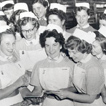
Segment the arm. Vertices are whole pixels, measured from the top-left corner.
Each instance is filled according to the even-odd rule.
[[[42,88],[39,86],[32,86],[34,87],[32,91],[30,90],[26,87],[22,89],[21,89],[20,93],[21,91],[22,97],[35,96],[36,97],[37,95],[37,97],[41,95],[42,93]]]
[[[15,82],[11,85],[3,89],[0,89],[0,100],[7,97],[13,92],[17,89],[22,86],[27,86],[28,84],[28,76],[24,76],[26,75],[22,76]]]

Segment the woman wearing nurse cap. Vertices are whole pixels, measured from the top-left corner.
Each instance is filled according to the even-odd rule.
[[[47,20],[49,24],[55,24],[62,28],[63,30],[63,35],[65,39],[66,41],[67,39],[71,34],[66,31],[66,29],[65,24],[67,20],[66,13],[66,6],[58,3],[52,3],[51,2],[50,7],[47,13]]]
[[[24,87],[28,85],[29,81],[29,77],[26,75],[24,75],[25,71],[25,70],[19,59],[19,57],[15,49],[15,45],[16,39],[14,32],[9,26],[5,25],[6,26],[1,26],[0,31],[0,105],[3,106],[10,106],[18,103],[19,105],[23,100],[23,99],[20,93],[19,94],[19,89],[20,87]]]
[[[75,29],[79,28],[80,29],[86,32],[93,31],[95,31],[95,29],[90,25],[88,19],[89,21],[90,15],[90,4],[86,2],[81,2],[83,3],[75,3],[76,8],[75,11],[75,16],[77,21],[77,25],[74,27],[68,30],[68,32],[73,33],[74,33]]]

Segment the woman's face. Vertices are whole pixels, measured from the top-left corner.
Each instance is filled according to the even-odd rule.
[[[1,45],[0,46],[1,46],[1,50],[5,55],[10,56],[13,54],[13,50],[15,49],[15,44],[16,40],[14,36],[11,34],[4,34],[2,37],[1,41]]]
[[[48,23],[51,24],[55,24],[61,27],[62,29],[64,22],[65,21],[61,21],[61,20],[58,16],[53,14],[54,15],[50,15],[48,19]]]
[[[79,52],[80,51],[73,49],[75,50],[68,49],[69,53],[69,55],[75,62],[79,62],[83,59],[84,55],[83,53]]]
[[[60,46],[59,42],[55,42],[55,38],[53,37],[49,37],[51,38],[46,38],[45,45],[45,50],[48,56],[50,56],[52,58],[58,57],[60,54],[61,44]]]
[[[76,18],[78,25],[82,27],[88,24],[88,22],[89,16],[85,10],[80,10],[82,11],[77,11],[77,12]]]
[[[95,57],[96,56],[100,54],[103,53],[102,50],[102,49],[99,42],[96,40],[95,40],[92,45],[92,53]]]
[[[21,29],[22,33],[26,40],[31,40],[36,37],[37,28],[30,22],[29,21],[26,25],[22,26],[21,25]]]
[[[38,3],[34,3],[32,6],[34,14],[39,18],[45,17],[47,7],[44,7],[41,3],[37,2]]]

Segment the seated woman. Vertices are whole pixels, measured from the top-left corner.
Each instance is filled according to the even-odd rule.
[[[35,63],[47,57],[44,49],[42,49],[40,44],[39,43],[39,35],[38,31],[39,25],[37,18],[32,12],[24,12],[20,14],[19,24],[21,33],[22,33],[23,38],[19,41],[16,42],[16,48],[18,51],[19,52],[21,61],[24,65],[26,69],[32,71],[32,69]]]
[[[73,106],[73,102],[69,100],[57,100],[55,96],[56,95],[52,95],[51,91],[56,91],[62,88],[66,88],[67,87],[72,86],[72,72],[74,67],[74,63],[67,57],[62,55],[63,54],[62,51],[64,48],[64,43],[65,39],[64,39],[62,34],[57,31],[58,30],[52,29],[54,30],[45,30],[44,33],[41,34],[40,39],[40,43],[43,48],[45,48],[46,53],[48,57],[45,59],[39,62],[34,66],[32,75],[30,85],[35,88],[30,93],[28,89],[25,90],[28,90],[24,92],[26,92],[26,96],[33,96],[38,97],[42,95],[44,91],[48,95],[45,99],[42,104],[42,106]]]
[[[23,101],[23,99],[20,93],[19,92],[19,88],[22,86],[26,86],[28,85],[28,81],[29,77],[26,75],[24,75],[25,71],[25,70],[22,65],[20,61],[19,60],[17,53],[15,51],[15,46],[16,38],[14,33],[12,29],[8,26],[1,26],[0,29],[0,105],[3,106],[10,106]]]
[[[70,57],[72,57],[76,64],[74,68],[73,77],[72,81],[73,81],[75,91],[74,89],[72,92],[72,89],[66,90],[68,89],[62,89],[53,93],[62,99],[70,99],[74,101],[74,106],[103,106],[103,102],[101,98],[98,97],[98,96],[101,92],[102,87],[103,89],[104,83],[104,74],[103,69],[101,65],[97,59],[93,56],[91,55],[92,45],[89,43],[92,41],[86,41],[89,39],[85,38],[86,39],[79,37],[81,38],[79,38],[75,36],[70,36],[67,41],[65,45],[66,48],[68,49]],[[92,39],[95,39],[92,37],[91,35]]]

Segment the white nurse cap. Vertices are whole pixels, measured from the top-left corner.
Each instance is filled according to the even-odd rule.
[[[26,3],[16,3],[14,6],[14,11],[20,10],[24,10],[29,11],[28,6]]]
[[[95,33],[91,32],[86,32],[77,28],[74,32],[73,35],[74,36],[82,40],[84,40],[89,43],[91,44],[95,41],[95,37],[96,37]]]
[[[3,1],[1,4],[1,7],[3,7],[7,4],[14,4],[14,1],[12,0],[5,0],[7,1]]]
[[[51,3],[50,5],[50,9],[55,9],[55,8],[62,11],[66,13],[66,6],[58,3]]]
[[[29,12],[22,12],[24,13],[20,13],[20,19],[23,19],[21,18],[27,17],[34,18],[38,20],[38,18],[33,14],[35,13]]]
[[[5,15],[3,11],[0,11],[0,16],[4,16]]]
[[[53,29],[57,30],[58,33],[62,33],[63,35],[63,29],[59,26],[55,24],[48,24],[45,30],[49,30],[52,31]]]
[[[105,26],[100,26],[102,27],[98,30],[105,38],[106,36],[106,27]]]
[[[75,3],[75,6],[78,7],[85,7],[89,9],[90,9],[90,7],[89,3],[85,2],[80,2],[82,3]]]
[[[4,26],[0,26],[0,33],[4,32],[8,29],[9,29],[11,28],[7,25],[2,25]]]

